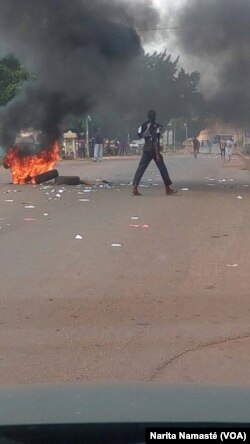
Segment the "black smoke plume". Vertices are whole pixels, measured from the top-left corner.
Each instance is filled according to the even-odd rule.
[[[246,124],[250,122],[249,114],[250,92],[250,20],[250,0],[188,0],[184,6],[179,9],[176,24],[180,27],[176,32],[177,41],[188,56],[197,56],[202,63],[203,69],[211,72],[215,79],[210,79],[218,86],[214,89],[210,103],[210,110],[215,116],[234,123]]]
[[[155,26],[159,18],[149,1],[136,0],[132,2],[123,0],[0,0],[0,41],[19,57],[22,63],[34,72],[37,78],[28,82],[19,93],[0,113],[2,132],[2,144],[6,147],[14,143],[16,134],[22,129],[31,127],[46,134],[48,147],[58,138],[61,126],[67,116],[72,114],[79,115],[85,114],[99,103],[104,95],[112,92],[112,85],[131,60],[138,56],[142,50],[140,37],[136,30],[136,26]]]

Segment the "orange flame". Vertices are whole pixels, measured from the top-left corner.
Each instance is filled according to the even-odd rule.
[[[55,164],[59,159],[59,146],[57,142],[55,142],[51,149],[46,150],[42,150],[39,154],[35,155],[29,155],[24,156],[22,153],[22,150],[20,146],[15,146],[10,148],[4,159],[4,163],[11,169],[12,180],[13,184],[22,184],[31,183],[35,184],[35,176],[52,170]]]

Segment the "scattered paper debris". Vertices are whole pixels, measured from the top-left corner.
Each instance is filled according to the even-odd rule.
[[[149,225],[145,224],[144,225],[140,224],[129,224],[129,227],[132,228],[149,228]]]
[[[80,235],[76,235],[75,238],[75,239],[80,240],[84,239],[82,238],[84,237]]]
[[[191,189],[187,188],[183,188],[180,190],[185,191],[189,191]]]
[[[92,191],[90,189],[86,189],[85,188],[84,193],[88,193]]]
[[[111,247],[122,247],[122,244],[118,244],[115,243],[111,244]]]
[[[59,199],[61,198],[61,194],[56,194],[55,197]]]
[[[14,202],[14,200],[8,199],[6,199],[5,202]]]
[[[207,184],[207,186],[215,186],[215,184]]]
[[[208,179],[211,181],[215,181],[215,179],[213,178]]]
[[[147,185],[140,185],[140,187],[145,188],[149,188],[149,186]]]
[[[241,196],[237,196],[237,199],[242,200],[244,198]]]
[[[132,215],[131,220],[139,220],[139,217],[133,216]]]
[[[26,205],[25,208],[28,209],[33,209],[36,207],[33,205]]]
[[[43,216],[49,216],[49,214],[47,213],[43,213]]]
[[[33,218],[24,218],[25,221],[34,221],[37,219]]]
[[[77,200],[80,202],[90,202],[90,199],[87,199],[81,198]]]
[[[226,264],[227,267],[233,267],[234,268],[240,266],[237,264]]]
[[[227,182],[227,180],[225,179],[220,179],[217,181],[222,182]]]

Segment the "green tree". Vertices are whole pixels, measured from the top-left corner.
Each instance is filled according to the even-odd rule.
[[[12,54],[10,54],[0,60],[0,106],[4,106],[12,99],[13,99],[18,92],[22,82],[28,80],[30,77],[29,73],[22,67],[18,59]]]
[[[136,137],[137,129],[140,123],[145,120],[147,111],[152,108],[156,109],[159,119],[165,127],[171,119],[181,119],[184,121],[189,120],[195,128],[195,132],[204,127],[204,123],[203,116],[205,108],[205,102],[202,96],[198,91],[198,87],[200,79],[199,73],[195,72],[188,74],[184,70],[179,68],[179,58],[172,60],[171,56],[165,51],[161,53],[147,54],[143,54],[138,58],[134,62],[113,87],[112,90],[107,91],[105,96],[101,104],[95,114],[109,137],[125,138],[129,132],[133,138]]]

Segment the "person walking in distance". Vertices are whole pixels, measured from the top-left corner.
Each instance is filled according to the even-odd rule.
[[[156,122],[156,113],[153,109],[148,112],[148,120],[138,129],[138,133],[139,139],[144,138],[145,142],[143,149],[143,153],[134,177],[132,185],[133,185],[133,195],[138,196],[142,194],[138,191],[138,187],[144,173],[152,160],[154,160],[160,172],[162,178],[165,185],[166,194],[171,195],[177,193],[177,191],[171,188],[172,182],[169,176],[168,171],[164,162],[163,157],[160,152],[160,135],[162,130],[162,126]]]
[[[102,161],[103,153],[103,136],[100,128],[98,128],[95,137],[94,155],[94,161]]]
[[[232,156],[233,148],[233,142],[232,138],[228,137],[227,141],[226,142],[226,150],[227,160],[230,161]]]
[[[221,155],[221,159],[225,159],[225,153],[226,145],[226,141],[224,137],[223,136],[220,140],[220,147]]]
[[[200,147],[200,143],[196,136],[195,136],[193,140],[193,148],[194,152],[194,156],[196,159],[199,152]]]

